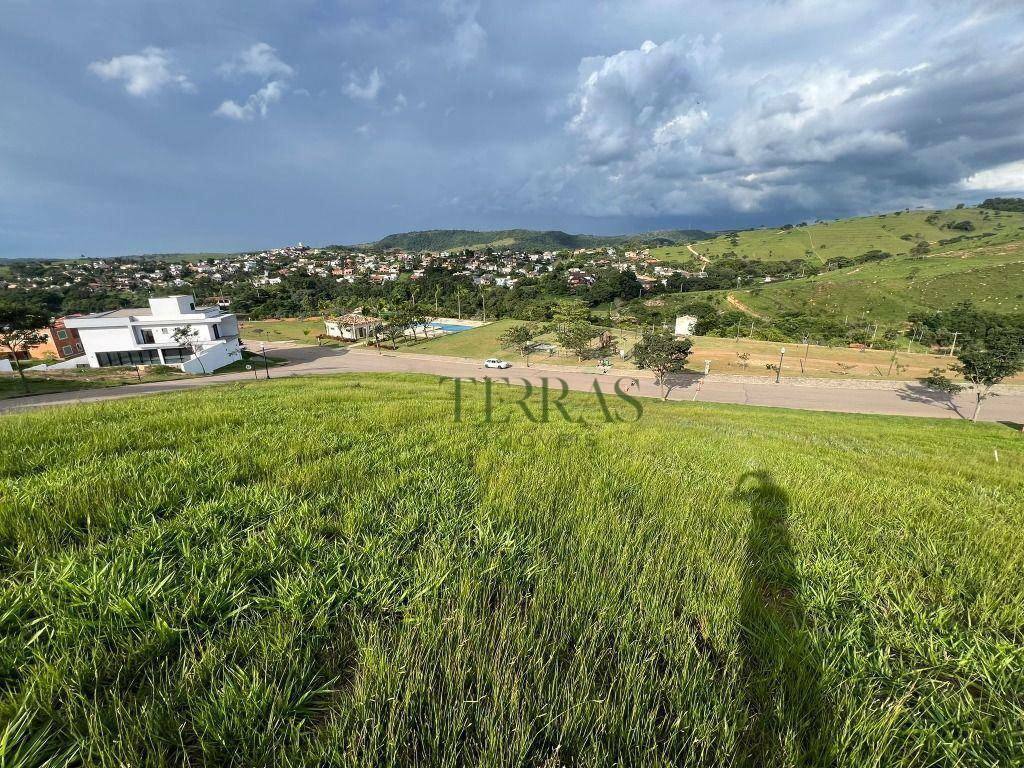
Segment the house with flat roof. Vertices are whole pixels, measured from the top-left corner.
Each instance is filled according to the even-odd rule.
[[[191,294],[149,298],[149,307],[122,309],[66,318],[65,326],[78,331],[89,366],[94,368],[139,365],[163,365],[176,366],[189,373],[208,373],[241,359],[238,322],[234,314],[225,313],[218,307],[197,307]],[[188,340],[175,337],[180,328],[189,336]]]

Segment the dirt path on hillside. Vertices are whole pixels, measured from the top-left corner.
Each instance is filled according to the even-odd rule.
[[[687,243],[686,248],[697,258],[702,262],[704,267],[711,263],[710,259],[701,254],[691,245]]]
[[[732,294],[728,294],[725,299],[729,305],[740,311],[760,320],[767,320],[766,316],[760,314],[751,309]]]

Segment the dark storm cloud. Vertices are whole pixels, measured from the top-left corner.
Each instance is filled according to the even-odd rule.
[[[256,247],[290,241],[355,242],[410,228],[527,226],[606,231],[677,225],[720,226],[955,201],[1024,187],[1023,9],[1013,2],[761,2],[730,0],[711,7],[654,0],[503,3],[467,0],[183,2],[162,6],[115,0],[98,7],[18,0],[7,8],[0,36],[0,256]]]

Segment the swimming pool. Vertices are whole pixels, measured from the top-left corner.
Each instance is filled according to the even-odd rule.
[[[453,333],[470,329],[474,326],[443,323],[429,323],[428,327],[442,330],[449,333]]]

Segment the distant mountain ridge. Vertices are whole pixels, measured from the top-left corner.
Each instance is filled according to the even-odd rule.
[[[557,230],[541,231],[518,229],[487,231],[442,229],[391,234],[375,242],[360,244],[361,247],[377,249],[398,249],[412,251],[434,251],[484,247],[503,248],[517,248],[525,250],[556,250],[629,245],[654,247],[693,242],[711,237],[710,233],[700,230],[665,230],[634,234],[602,236],[598,235],[572,234]]]

